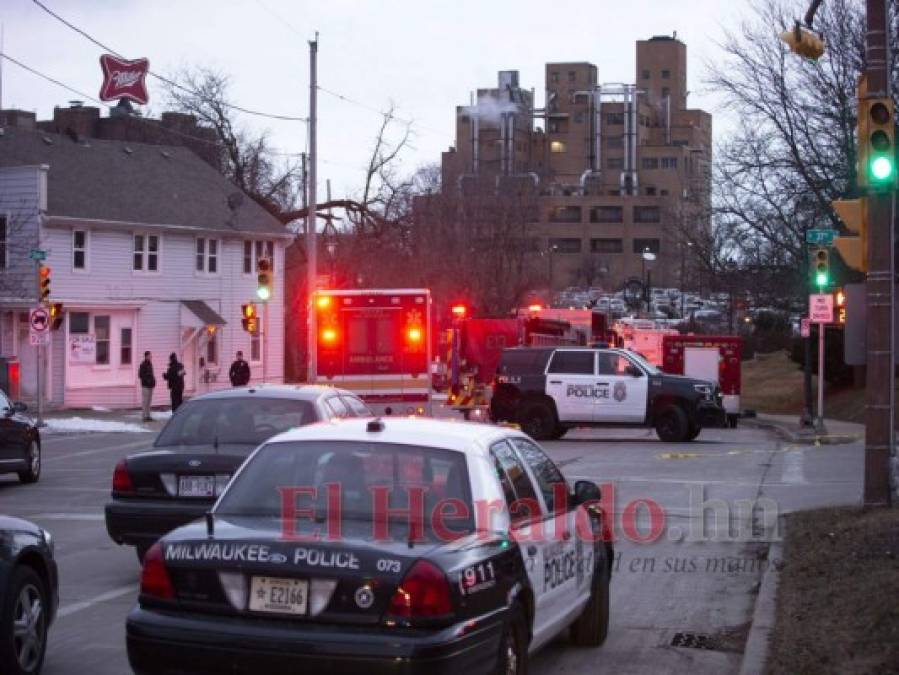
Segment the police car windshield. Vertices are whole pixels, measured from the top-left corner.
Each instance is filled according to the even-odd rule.
[[[658,375],[662,373],[658,368],[649,362],[641,355],[635,352],[629,351],[627,353],[628,357],[635,361],[646,371],[651,375]]]
[[[243,445],[254,448],[277,433],[315,421],[315,412],[311,401],[283,398],[241,397],[199,400],[187,402],[169,422],[163,430],[155,443],[155,447]]]
[[[260,449],[236,477],[215,508],[216,515],[236,517],[291,518],[287,510],[294,509],[297,528],[338,516],[342,520],[374,521],[376,516],[385,517],[410,507],[420,495],[424,529],[430,530],[439,509],[451,516],[443,519],[454,533],[468,533],[474,531],[472,502],[465,456],[455,451],[398,444],[339,441],[272,442]],[[458,503],[449,500],[461,500],[469,512],[457,518],[452,516]],[[333,508],[335,495],[340,499],[340,510]]]

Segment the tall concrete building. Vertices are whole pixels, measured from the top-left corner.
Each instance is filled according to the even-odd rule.
[[[653,285],[678,286],[692,256],[683,233],[708,228],[712,121],[709,112],[687,108],[686,45],[674,37],[659,36],[636,43],[636,70],[634,83],[601,84],[596,66],[586,62],[546,64],[544,108],[535,108],[535,92],[520,85],[517,71],[500,71],[497,88],[479,89],[467,106],[457,107],[456,142],[442,157],[442,190],[445,197],[457,194],[464,203],[471,196],[492,194],[501,199],[513,194],[529,203],[529,234],[535,255],[534,264],[546,264],[544,276],[554,289],[576,284],[618,289],[627,280],[651,273]],[[646,265],[643,253],[649,251],[658,257]]]

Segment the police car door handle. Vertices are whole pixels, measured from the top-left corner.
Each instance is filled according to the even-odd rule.
[[[562,381],[558,380],[552,380],[548,382],[551,384],[562,384]]]
[[[532,544],[528,546],[527,551],[528,557],[532,557],[536,556],[538,551],[536,546]]]

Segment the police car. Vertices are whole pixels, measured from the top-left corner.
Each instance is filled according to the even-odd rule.
[[[634,352],[621,349],[599,349],[568,347],[546,348],[522,347],[504,350],[498,369],[491,404],[491,415],[494,420],[515,422],[532,437],[541,440],[561,438],[573,426],[631,426],[654,427],[660,439],[667,442],[691,441],[697,437],[704,426],[724,426],[725,415],[717,385],[705,381],[664,373]]]
[[[572,487],[535,442],[517,430],[480,424],[408,418],[342,420],[295,429],[270,439],[247,460],[205,519],[170,532],[146,552],[138,604],[127,619],[127,654],[135,673],[279,672],[398,673],[525,673],[528,655],[569,626],[574,644],[594,647],[604,642],[609,624],[609,585],[613,552],[597,484],[580,480]]]

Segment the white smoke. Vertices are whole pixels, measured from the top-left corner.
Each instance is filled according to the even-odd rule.
[[[508,113],[513,113],[518,112],[518,105],[511,101],[503,101],[491,95],[480,95],[476,106],[469,106],[462,109],[463,113],[473,117],[477,117],[481,121],[493,124],[499,124],[502,115]]]

